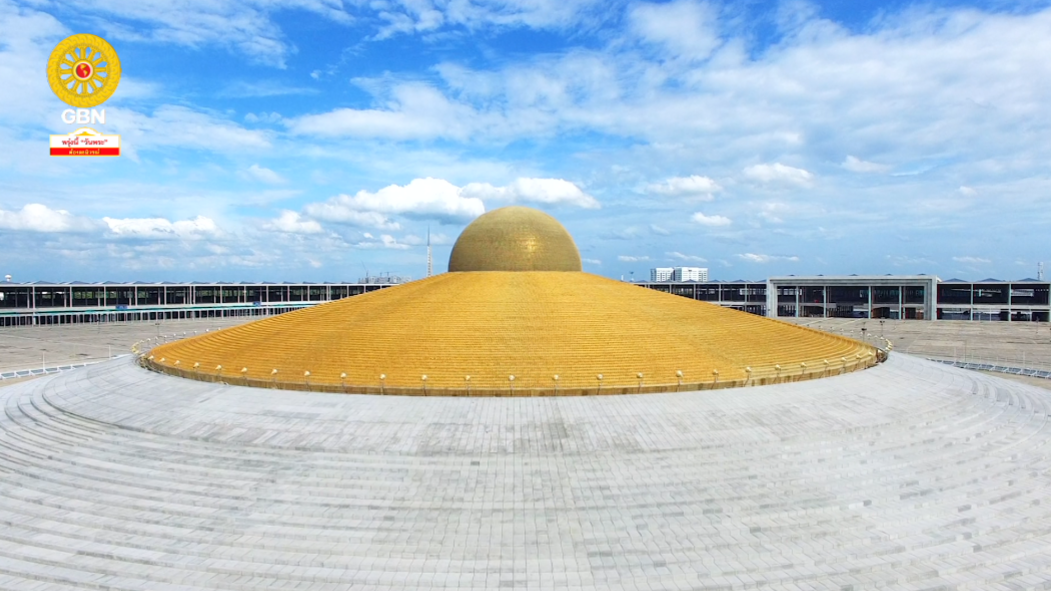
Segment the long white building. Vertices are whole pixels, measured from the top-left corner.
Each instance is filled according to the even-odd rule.
[[[941,280],[933,275],[809,276],[784,276],[755,281],[672,280],[676,268],[666,268],[670,276],[638,285],[763,316],[778,317],[832,317],[934,320],[1031,321],[1048,322],[1051,317],[1051,282],[1034,279],[965,281],[958,279]],[[0,326],[155,320],[187,318],[271,315],[390,287],[392,284],[358,283],[81,283],[0,283]]]

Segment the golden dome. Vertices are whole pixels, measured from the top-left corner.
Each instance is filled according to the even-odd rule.
[[[508,206],[488,212],[479,217],[464,230],[453,247],[449,264],[449,272],[491,271],[582,271],[581,259],[577,247],[567,230],[552,216],[532,208],[517,206]]]
[[[850,339],[584,273],[546,272],[462,272],[448,273],[155,347],[148,365],[167,373],[238,385],[369,393],[447,395],[567,395],[672,391],[815,378],[869,366],[875,362],[875,349]]]

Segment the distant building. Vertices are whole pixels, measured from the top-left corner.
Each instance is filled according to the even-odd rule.
[[[651,269],[650,282],[659,282],[672,281],[676,282],[697,281],[704,282],[708,281],[708,269],[696,267],[676,267],[672,268],[655,268]]]
[[[675,267],[672,276],[672,281],[681,282],[691,281],[706,282],[708,281],[708,268],[690,267]]]
[[[650,281],[655,282],[660,282],[669,281],[673,278],[674,268],[652,268],[651,270]]]
[[[775,317],[1000,321],[1032,321],[1046,323],[1051,321],[1051,282],[1030,278],[1008,281],[989,278],[978,281],[942,280],[933,275],[825,276],[786,276],[750,281],[671,280],[675,269],[662,269],[662,280],[641,282],[635,285],[760,315]],[[268,316],[391,287],[407,277],[386,276],[366,278],[357,283],[281,283],[259,282],[186,283],[106,282],[98,283],[0,282],[0,327],[95,322],[152,321],[184,318]]]
[[[368,276],[364,278],[358,278],[358,284],[383,285],[393,285],[407,283],[413,280],[408,276],[401,276],[386,274],[387,275],[373,276]]]

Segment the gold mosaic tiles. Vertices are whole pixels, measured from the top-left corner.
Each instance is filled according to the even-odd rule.
[[[252,385],[383,393],[477,395],[601,394],[715,387],[829,375],[875,364],[877,350],[857,341],[581,272],[452,272],[156,347],[149,362],[156,369],[185,376]]]
[[[453,247],[449,265],[450,272],[478,271],[582,271],[581,259],[572,237],[556,219],[538,210],[519,206],[510,206],[491,211],[479,217],[464,230]]]

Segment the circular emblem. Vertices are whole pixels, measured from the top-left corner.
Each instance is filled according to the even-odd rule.
[[[54,93],[64,102],[77,108],[89,108],[97,106],[109,99],[115,91],[120,81],[121,69],[119,58],[111,45],[100,37],[88,34],[80,34],[71,36],[59,43],[50,56],[47,67],[48,82]]]

